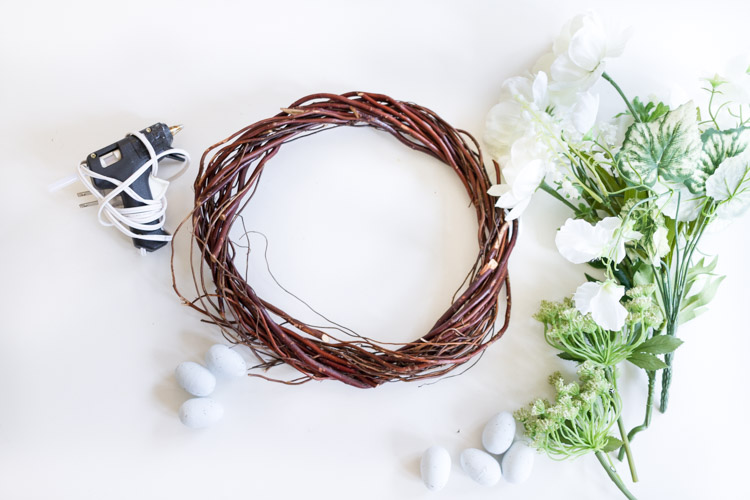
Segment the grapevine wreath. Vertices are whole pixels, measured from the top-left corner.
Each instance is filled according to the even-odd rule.
[[[446,374],[481,353],[505,332],[510,317],[511,297],[507,269],[508,260],[517,235],[516,221],[508,222],[487,193],[491,185],[477,141],[467,132],[455,129],[429,109],[379,94],[351,92],[342,95],[314,94],[298,100],[275,116],[250,125],[206,150],[202,156],[195,185],[195,205],[187,220],[192,220],[192,237],[200,253],[200,259],[191,259],[193,279],[198,297],[192,301],[182,296],[174,280],[174,288],[186,303],[208,317],[208,321],[219,326],[231,342],[247,345],[259,359],[264,369],[285,362],[302,373],[302,377],[285,383],[300,383],[315,379],[334,379],[359,388],[375,387],[387,381],[424,379]],[[478,222],[479,253],[472,269],[451,305],[426,334],[414,341],[390,346],[353,333],[350,340],[334,339],[317,328],[300,321],[259,297],[235,266],[236,245],[229,237],[231,227],[254,194],[266,164],[288,141],[338,126],[367,126],[389,133],[408,147],[429,154],[452,168],[460,178],[475,209]],[[499,312],[498,297],[504,285],[506,305],[502,327],[494,326]],[[214,287],[204,280],[204,271],[209,271]]]

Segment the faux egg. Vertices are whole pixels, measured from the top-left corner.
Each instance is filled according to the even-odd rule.
[[[484,447],[489,453],[496,454],[501,454],[507,451],[512,443],[515,436],[516,427],[516,423],[512,414],[508,412],[503,412],[494,416],[485,426],[482,435],[482,443]]]
[[[421,476],[424,483],[428,490],[433,491],[439,491],[446,485],[450,474],[451,466],[451,459],[449,453],[445,448],[438,446],[432,446],[425,451],[422,457],[420,466]]]
[[[500,465],[494,457],[487,453],[478,449],[470,448],[461,452],[460,461],[463,470],[470,478],[479,484],[485,486],[492,486],[498,483],[502,475]]]
[[[532,470],[534,461],[535,451],[522,441],[516,441],[505,454],[502,459],[502,473],[504,478],[511,483],[522,483],[528,479]]]
[[[222,344],[214,344],[207,352],[205,356],[206,366],[212,373],[218,377],[228,378],[241,377],[247,374],[247,366],[243,358],[237,352]]]
[[[175,376],[178,384],[190,394],[201,397],[206,396],[212,393],[216,384],[216,377],[207,369],[198,363],[187,361],[178,365],[175,371]]]
[[[184,402],[179,410],[179,418],[182,423],[188,427],[195,428],[202,428],[207,427],[221,419],[224,413],[223,406],[211,398],[193,398]]]

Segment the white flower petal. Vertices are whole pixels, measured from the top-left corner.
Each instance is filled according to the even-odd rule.
[[[512,100],[508,100],[500,102],[491,108],[486,119],[483,139],[491,156],[496,159],[508,154],[511,146],[517,139],[525,134],[527,125],[521,117],[521,109],[518,103]]]
[[[547,74],[541,71],[537,73],[532,85],[532,96],[534,105],[543,112],[547,107],[549,101],[548,90],[548,81]]]
[[[578,93],[577,100],[571,111],[571,119],[576,130],[582,134],[586,134],[594,126],[598,112],[600,99],[598,94],[593,94],[589,92]]]
[[[600,284],[593,282],[587,282],[578,287],[573,297],[576,309],[583,314],[587,314],[591,312],[591,303],[593,299],[599,292]]]
[[[577,290],[574,296],[575,308],[583,314],[591,313],[593,319],[598,325],[607,330],[617,331],[622,329],[627,315],[627,311],[620,302],[620,300],[624,293],[624,287],[619,285],[612,281],[608,281],[603,283],[597,283],[591,282],[582,284]]]
[[[514,206],[506,215],[506,220],[511,221],[516,219],[520,217],[527,207],[531,201],[531,197],[522,200]]]
[[[603,26],[598,18],[591,16],[586,16],[583,20],[583,26],[571,38],[567,52],[572,62],[589,72],[593,71],[599,66],[606,55],[607,49],[607,41],[605,31]]]
[[[662,257],[663,257],[669,252],[670,248],[668,240],[668,229],[664,226],[659,226],[652,236],[652,248],[653,252],[651,256],[651,263],[656,267],[660,266]]]
[[[586,79],[590,72],[587,70],[575,64],[567,53],[563,53],[555,58],[550,68],[550,75],[555,82],[564,83],[574,85]]]
[[[609,29],[607,33],[615,33],[608,38],[607,43],[606,57],[609,58],[620,57],[623,53],[626,45],[633,33],[633,26],[629,26],[623,30],[617,29]]]
[[[513,192],[518,198],[529,197],[536,191],[544,177],[544,163],[540,160],[534,160],[522,166],[515,178],[512,187]]]
[[[600,258],[611,236],[604,231],[597,230],[596,227],[581,219],[568,219],[556,234],[555,243],[559,251],[564,258],[573,263],[578,264],[585,263]]]
[[[511,190],[510,186],[507,184],[495,184],[488,189],[487,193],[491,196],[499,197],[503,195]]]
[[[586,15],[584,14],[579,14],[566,22],[562,28],[560,34],[553,44],[553,51],[556,56],[568,50],[572,36],[576,32],[583,26],[583,20]]]

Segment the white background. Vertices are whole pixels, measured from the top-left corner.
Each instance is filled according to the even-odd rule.
[[[0,148],[2,152],[0,288],[0,499],[433,498],[620,498],[592,456],[561,464],[540,456],[529,482],[484,488],[471,482],[456,463],[461,449],[479,446],[482,426],[495,412],[515,409],[537,396],[549,396],[546,379],[553,370],[573,370],[543,343],[540,326],[530,318],[541,299],[562,299],[582,281],[585,267],[567,263],[554,251],[554,232],[568,215],[544,195],[538,195],[523,219],[521,236],[510,266],[514,290],[513,319],[508,333],[468,373],[430,385],[399,383],[362,391],[332,381],[289,387],[252,378],[221,385],[213,396],[225,406],[226,416],[217,426],[196,432],[180,425],[175,413],[186,397],[171,374],[181,360],[198,360],[222,335],[179,301],[171,288],[168,248],[143,258],[120,233],[97,226],[94,209],[78,209],[77,185],[49,195],[46,185],[71,173],[86,154],[157,121],[186,125],[174,143],[194,156],[190,172],[170,186],[169,229],[191,209],[192,184],[202,150],[244,126],[271,115],[298,98],[314,92],[375,91],[428,106],[456,126],[481,136],[485,113],[496,101],[502,81],[527,69],[549,46],[564,22],[595,2],[385,1],[372,2],[5,2],[0,17]],[[439,317],[476,255],[475,219],[459,180],[444,166],[368,129],[340,129],[288,145],[270,164],[246,217],[249,227],[269,235],[269,261],[277,278],[318,310],[366,335],[395,342],[416,339]],[[655,415],[652,428],[633,443],[641,482],[631,488],[642,499],[745,498],[748,436],[746,294],[749,219],[745,218],[706,241],[706,251],[721,251],[720,271],[728,275],[709,313],[682,328],[669,413]],[[601,16],[636,28],[624,57],[611,63],[608,70],[631,96],[665,92],[675,85],[696,93],[698,77],[722,69],[726,60],[747,48],[746,2],[596,2]],[[433,443],[447,447],[455,463],[449,484],[441,493],[428,493],[418,478],[419,456]],[[626,426],[640,421],[646,381],[636,370],[625,367]],[[317,319],[258,272],[250,278],[262,295],[311,322]],[[176,243],[178,278],[186,279],[187,239]],[[600,86],[612,111],[620,107],[613,92]],[[282,367],[270,375],[294,376]],[[250,239],[259,256],[262,240]]]

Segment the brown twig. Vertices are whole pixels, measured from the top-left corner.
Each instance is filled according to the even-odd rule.
[[[518,227],[505,221],[503,211],[495,206],[487,191],[491,184],[477,142],[468,133],[455,129],[430,110],[416,104],[398,101],[384,95],[350,91],[344,95],[316,94],[297,100],[277,115],[249,126],[211,147],[202,155],[199,172],[195,183],[195,206],[185,222],[192,221],[192,236],[200,253],[200,264],[193,267],[193,280],[198,298],[190,301],[182,295],[176,284],[173,255],[172,270],[174,289],[186,304],[206,315],[209,321],[219,326],[228,340],[249,346],[261,362],[259,367],[268,368],[283,362],[300,371],[304,377],[284,383],[299,383],[310,380],[333,379],[361,388],[375,387],[387,381],[424,379],[444,375],[481,353],[504,333],[508,326],[511,306],[510,286],[507,275],[508,258],[515,243]],[[479,254],[463,290],[429,332],[415,341],[397,345],[382,343],[355,334],[351,340],[335,339],[316,328],[297,320],[282,310],[258,297],[234,265],[235,247],[229,236],[230,228],[254,194],[266,163],[277,153],[282,145],[300,136],[338,126],[369,126],[388,133],[410,148],[426,153],[451,167],[460,178],[475,208],[479,225],[478,232]],[[502,325],[497,328],[498,298],[504,284],[506,307]],[[215,286],[206,283],[203,275],[208,270]]]

